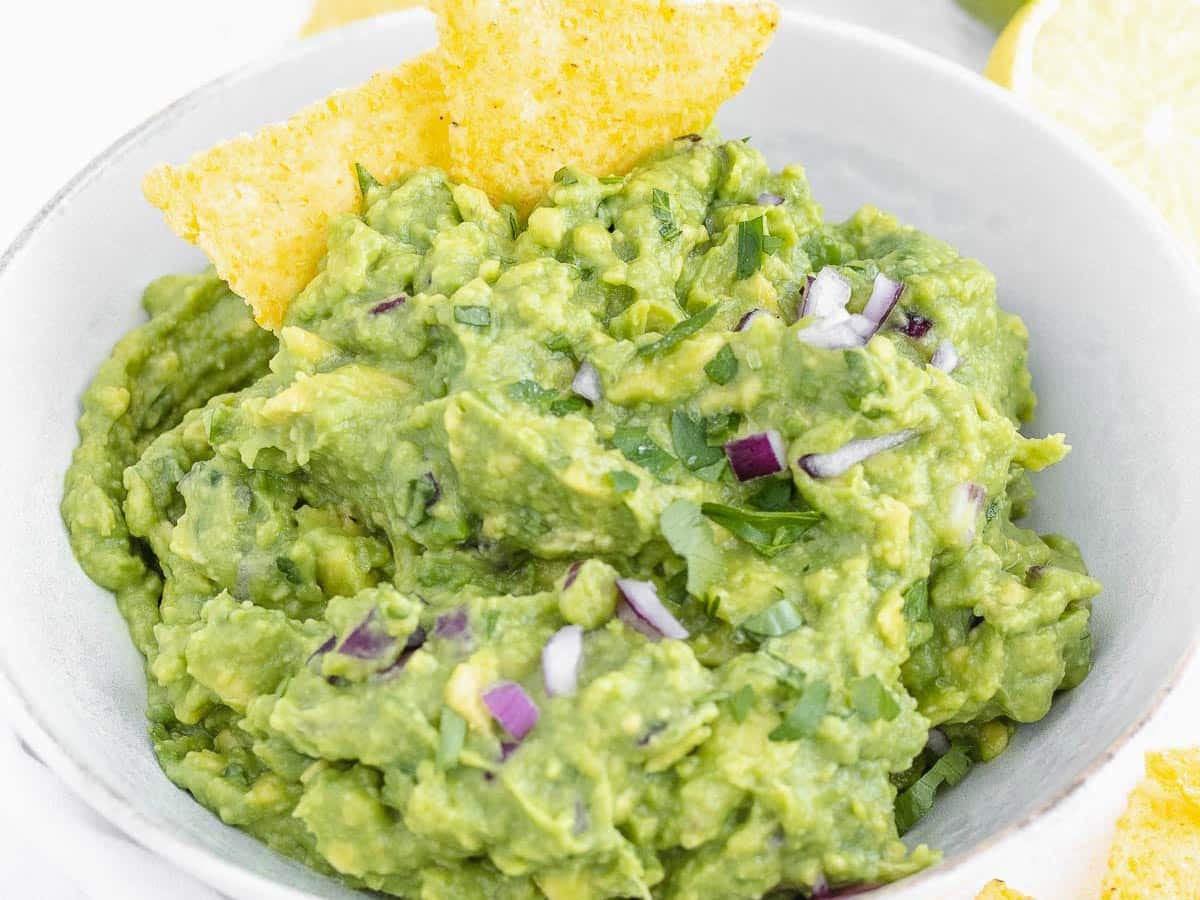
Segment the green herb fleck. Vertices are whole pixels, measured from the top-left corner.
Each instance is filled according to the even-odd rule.
[[[459,306],[454,308],[454,317],[457,322],[475,327],[487,327],[491,322],[490,310],[486,307],[480,306]]]
[[[755,700],[754,688],[749,684],[744,684],[733,696],[730,701],[731,711],[735,721],[739,723],[744,722]]]
[[[677,226],[670,205],[670,195],[658,188],[653,188],[652,193],[651,208],[656,219],[661,223],[659,230],[660,236],[666,241],[672,241],[679,237],[682,232]]]
[[[671,413],[670,423],[673,448],[677,457],[690,470],[695,470],[709,466],[724,458],[724,452],[721,447],[708,446],[705,426],[701,421],[693,418],[684,410],[676,410]]]
[[[545,343],[545,347],[553,352],[564,353],[571,353],[573,346],[571,340],[565,335],[555,334]]]
[[[361,195],[365,204],[369,191],[380,186],[380,182],[363,166],[359,163],[355,163],[355,168]]]
[[[803,617],[790,600],[782,599],[765,609],[745,619],[739,626],[741,630],[761,637],[778,637],[799,629],[803,624]]]
[[[440,491],[431,473],[409,481],[407,487],[408,505],[405,520],[410,527],[416,527],[428,518],[428,508]]]
[[[723,527],[764,556],[772,557],[796,542],[821,518],[820,514],[812,510],[798,511],[767,511],[747,509],[706,502],[701,508],[704,515]]]
[[[303,577],[297,564],[291,559],[285,556],[278,556],[275,561],[278,570],[289,583],[296,585],[303,583]]]
[[[888,721],[894,720],[901,710],[897,702],[876,675],[872,675],[856,680],[851,686],[851,695],[856,712],[865,721],[871,722],[881,719]]]
[[[510,233],[510,237],[515,241],[520,234],[519,221],[516,212],[512,207],[504,206],[502,209],[507,221]]]
[[[706,373],[713,382],[719,385],[726,385],[736,376],[739,368],[738,359],[730,346],[726,344],[721,349],[704,367]]]
[[[649,435],[646,427],[630,426],[621,426],[614,432],[612,443],[628,460],[644,468],[660,478],[672,468],[675,461],[673,457],[659,446]]]
[[[625,177],[620,175],[610,175],[599,178],[599,182],[604,185],[608,185],[623,184],[625,180]]]
[[[721,554],[714,541],[711,529],[696,504],[686,500],[675,500],[661,513],[660,524],[662,534],[674,551],[687,562],[687,592],[694,597],[702,597],[709,588],[721,578],[724,572],[724,563]]]
[[[457,764],[465,738],[466,730],[465,720],[448,707],[443,707],[441,717],[439,732],[439,742],[436,755],[436,763],[439,770],[446,771],[452,768]]]
[[[626,494],[636,489],[639,483],[637,476],[623,470],[613,470],[608,473],[609,479],[614,489],[619,494]]]
[[[573,413],[585,411],[589,408],[588,402],[583,398],[577,395],[572,394],[568,394],[556,398],[549,404],[549,412],[556,417],[561,417]]]
[[[910,787],[899,794],[895,803],[895,816],[898,832],[903,835],[932,808],[937,791],[943,784],[953,786],[960,782],[970,769],[972,762],[963,745],[954,743],[948,752],[939,759]]]
[[[992,521],[999,515],[1000,509],[1000,502],[999,497],[991,501],[986,508],[985,513],[985,521],[990,523]]]
[[[912,584],[904,594],[903,615],[910,622],[922,621],[928,617],[928,580],[920,580]]]
[[[770,741],[790,741],[812,736],[816,731],[826,712],[830,695],[829,685],[822,681],[813,681],[806,685],[799,700],[781,724],[768,735]]]
[[[484,631],[486,639],[491,639],[494,633],[500,614],[499,610],[493,609],[485,612],[484,617]]]
[[[578,178],[575,172],[568,167],[563,167],[555,172],[553,179],[555,182],[565,186],[570,186],[578,183]]]
[[[678,323],[660,339],[650,344],[639,347],[638,354],[644,356],[655,356],[673,348],[680,343],[698,332],[714,318],[719,308],[719,304],[714,303],[698,313]]]
[[[556,392],[541,386],[532,380],[525,379],[511,384],[506,389],[506,395],[512,399],[542,408],[548,408],[550,402],[557,396]]]
[[[790,478],[772,478],[763,480],[762,488],[748,498],[749,505],[761,511],[781,512],[789,510],[794,504],[794,484]]]

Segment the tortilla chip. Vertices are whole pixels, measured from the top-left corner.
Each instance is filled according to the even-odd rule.
[[[1034,900],[1030,896],[1011,889],[1002,880],[991,880],[977,896],[976,900]]]
[[[142,182],[146,197],[163,211],[172,230],[205,251],[221,277],[251,305],[260,324],[277,330],[289,302],[314,276],[326,246],[326,225],[331,216],[356,209],[360,200],[355,164],[359,163],[381,181],[390,181],[419,166],[448,164],[444,93],[433,53],[426,53],[392,71],[380,73],[361,86],[340,92],[297,113],[285,123],[268,126],[253,136],[243,136],[200,153],[182,167],[158,166]]]
[[[402,9],[427,5],[419,0],[316,0],[311,11],[309,19],[302,28],[300,33],[303,38],[360,20]]]
[[[1118,822],[1102,892],[1102,900],[1192,900],[1200,896],[1200,748],[1146,754],[1147,778],[1131,793],[1126,809]]]
[[[769,0],[680,3],[651,0],[442,0],[438,5],[440,44],[438,50],[449,107],[452,176],[484,189],[497,202],[510,202],[525,212],[545,191],[557,169],[569,163],[599,175],[628,171],[645,153],[676,137],[708,127],[719,106],[740,91],[767,46],[778,21],[778,7]]]

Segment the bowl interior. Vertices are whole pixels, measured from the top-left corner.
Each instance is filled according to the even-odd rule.
[[[1024,316],[1032,335],[1032,366],[1042,406],[1030,432],[1065,431],[1076,449],[1068,461],[1037,479],[1036,528],[1071,534],[1106,587],[1094,615],[1095,671],[1082,687],[1061,697],[1047,720],[1021,730],[1012,750],[950,792],[912,835],[958,856],[1021,820],[1071,786],[1153,703],[1187,653],[1200,618],[1183,561],[1200,533],[1196,495],[1200,371],[1189,363],[1198,321],[1195,273],[1153,217],[1081,150],[966,73],[903,46],[842,26],[788,14],[772,49],[744,92],[719,117],[726,135],[751,135],[775,165],[802,161],[831,218],[845,216],[864,201],[883,207],[984,260],[999,276],[1003,304]],[[0,489],[10,502],[2,527],[10,550],[2,566],[9,591],[0,648],[32,742],[92,802],[146,842],[237,897],[354,896],[219,822],[162,777],[146,741],[142,667],[109,595],[89,583],[72,557],[57,512],[62,476],[74,446],[78,396],[115,341],[140,318],[136,300],[144,283],[160,273],[201,267],[202,257],[173,237],[139,193],[140,176],[159,160],[177,161],[223,137],[284,116],[307,102],[433,44],[433,29],[424,14],[406,14],[359,26],[293,49],[278,60],[223,80],[176,104],[93,165],[23,239],[0,274],[0,294],[11,325],[0,334],[0,389],[21,433],[0,446]],[[916,896],[925,890],[911,883],[888,893]]]

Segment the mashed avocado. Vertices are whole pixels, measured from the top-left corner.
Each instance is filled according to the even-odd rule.
[[[363,172],[364,209],[331,222],[323,270],[294,301],[278,338],[255,327],[242,303],[213,275],[164,277],[145,292],[150,321],[122,340],[88,392],[62,510],[79,560],[94,580],[113,591],[147,664],[152,742],[168,776],[231,824],[347,882],[411,898],[756,898],[780,888],[805,896],[823,887],[892,881],[936,860],[933,850],[906,848],[897,835],[928,810],[936,790],[1003,750],[1013,726],[1044,717],[1056,691],[1078,684],[1090,666],[1089,601],[1098,591],[1071,542],[1016,526],[1033,496],[1028,475],[1065,454],[1061,437],[1027,439],[1017,429],[1033,408],[1023,323],[997,308],[993,276],[945,245],[869,207],[841,226],[825,224],[799,167],[772,174],[753,147],[690,136],[662,150],[626,177],[600,178],[567,167],[523,228],[514,214],[432,169],[385,187]],[[584,629],[577,681],[565,694],[547,695],[542,648],[568,624]],[[880,273],[905,287],[875,337],[845,348],[827,335],[861,321]],[[724,447],[747,437],[781,448],[783,471],[742,482]],[[813,274],[849,290],[840,323],[813,322]],[[493,688],[517,684],[537,715],[519,726],[495,709]],[[617,579],[650,582],[667,619],[624,598]]]

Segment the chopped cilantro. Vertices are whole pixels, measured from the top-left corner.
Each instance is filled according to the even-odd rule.
[[[484,618],[484,629],[485,637],[489,639],[493,636],[497,622],[500,616],[500,611],[495,609],[485,611]]]
[[[830,695],[829,685],[823,681],[812,681],[805,686],[799,700],[786,717],[767,737],[772,741],[791,741],[811,736],[815,733],[826,712]]]
[[[610,175],[599,178],[599,182],[604,185],[624,184],[625,177],[620,175]]]
[[[439,730],[439,742],[436,754],[436,763],[439,770],[446,771],[452,768],[457,764],[465,738],[466,730],[465,720],[448,707],[443,707]]]
[[[985,512],[985,521],[990,523],[992,521],[998,516],[1001,508],[999,498],[995,498],[987,505]]]
[[[304,579],[297,564],[291,559],[285,556],[278,556],[275,561],[277,570],[284,576],[285,580],[292,584],[301,584]]]
[[[711,529],[696,504],[686,500],[675,500],[661,513],[660,524],[662,534],[674,551],[687,562],[687,592],[694,597],[702,597],[709,588],[723,576],[725,567],[722,556],[714,541]]]
[[[699,331],[713,319],[719,308],[719,304],[714,303],[698,313],[678,323],[659,340],[638,348],[639,355],[646,356],[656,356],[671,349]]]
[[[763,479],[763,486],[748,498],[748,504],[758,510],[775,512],[786,511],[794,505],[794,484],[790,478]]]
[[[653,188],[652,193],[651,207],[655,217],[660,223],[659,234],[666,241],[672,241],[679,237],[682,232],[677,226],[670,205],[670,195],[658,188]]]
[[[726,344],[721,349],[705,366],[705,372],[712,381],[719,385],[728,384],[737,374],[739,367],[738,359],[730,346]]]
[[[730,703],[731,711],[735,721],[740,723],[745,720],[755,700],[754,688],[749,684],[744,684],[732,697]]]
[[[904,594],[903,615],[910,622],[923,621],[928,615],[928,582],[923,579],[912,584]]]
[[[380,182],[363,166],[359,163],[355,163],[355,168],[361,195],[365,203],[370,190],[380,186]]]
[[[970,769],[972,762],[962,744],[953,744],[948,752],[941,757],[910,787],[898,795],[895,804],[895,818],[899,833],[904,834],[932,808],[937,791],[943,784],[953,786],[960,782]]]
[[[740,508],[707,502],[702,505],[702,513],[768,558],[774,556],[795,542],[820,519],[820,514],[814,511],[766,511]]]
[[[454,317],[457,322],[475,327],[487,327],[491,322],[490,310],[486,307],[480,306],[459,306],[454,308]]]
[[[870,722],[880,719],[887,721],[893,721],[900,712],[899,704],[878,678],[875,674],[856,680],[851,686],[851,695],[856,712],[864,720]]]
[[[737,232],[737,256],[735,276],[737,280],[743,280],[750,277],[760,270],[763,253],[770,254],[775,252],[784,245],[781,239],[766,233],[765,216],[760,216],[754,219],[739,221]]]
[[[644,468],[660,478],[671,469],[675,461],[673,457],[659,446],[649,435],[646,427],[632,426],[622,426],[617,428],[612,438],[613,445],[630,461]]]
[[[578,176],[568,167],[562,167],[554,173],[553,180],[557,183],[566,186],[574,185],[578,183]]]
[[[619,494],[629,493],[637,488],[639,481],[636,475],[622,470],[614,470],[608,473],[608,477],[615,491]]]
[[[520,233],[519,222],[516,212],[512,207],[504,206],[502,209],[506,218],[512,240],[516,240]]]
[[[675,410],[671,415],[670,424],[673,448],[677,457],[690,470],[697,470],[711,465],[723,459],[725,454],[722,448],[708,445],[705,426],[701,421],[693,418],[684,410]]]
[[[790,600],[782,599],[767,608],[747,618],[739,626],[741,630],[761,637],[778,637],[796,630],[803,625],[803,617]]]

